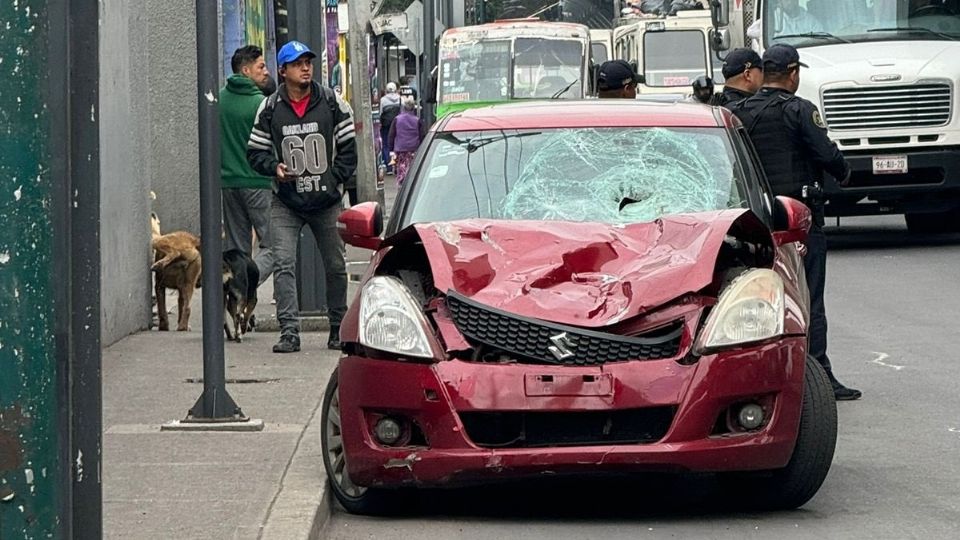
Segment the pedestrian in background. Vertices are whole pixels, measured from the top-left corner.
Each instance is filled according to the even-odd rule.
[[[602,63],[600,67],[597,81],[598,93],[598,98],[605,99],[636,99],[636,91],[639,80],[639,76],[635,72],[633,66],[624,60],[613,60]]]
[[[420,144],[424,138],[425,134],[424,124],[416,114],[416,101],[410,97],[405,97],[402,102],[402,111],[394,121],[388,136],[389,143],[393,151],[391,155],[395,163],[395,173],[398,186],[402,184]]]
[[[276,354],[300,351],[300,323],[295,269],[297,248],[302,227],[307,224],[314,234],[326,274],[326,296],[330,329],[327,346],[332,349],[340,349],[339,327],[346,310],[347,286],[344,245],[335,229],[342,205],[342,188],[356,171],[357,159],[354,122],[351,110],[333,90],[321,86],[313,80],[314,71],[312,62],[316,55],[303,43],[292,41],[282,47],[278,54],[280,85],[276,93],[264,101],[260,108],[248,142],[248,159],[255,170],[275,177],[270,224],[272,246],[276,261],[274,276],[274,297],[277,303],[277,318],[281,328],[280,341],[272,348]]]
[[[391,172],[390,160],[392,149],[388,141],[390,129],[396,117],[400,114],[401,104],[401,97],[397,91],[397,85],[390,81],[386,86],[386,92],[380,99],[380,106],[379,111],[381,138],[382,158],[383,164],[387,166],[388,172]]]
[[[825,170],[843,185],[849,180],[851,168],[833,141],[828,138],[826,126],[815,104],[794,94],[799,87],[800,68],[804,66],[795,47],[785,44],[775,44],[766,50],[762,58],[764,81],[763,87],[754,95],[733,105],[732,110],[742,121],[756,149],[774,194],[792,197],[803,201],[811,208],[814,218],[805,244],[807,251],[803,261],[810,297],[810,320],[808,330],[808,353],[823,366],[831,382],[836,400],[855,400],[861,398],[861,391],[842,385],[834,375],[827,353],[827,323],[824,300],[827,246],[822,227],[824,223],[824,206],[820,192]]]
[[[274,258],[269,243],[269,218],[272,178],[257,173],[247,161],[247,142],[259,107],[265,98],[261,90],[271,82],[261,48],[252,44],[236,49],[231,61],[233,73],[219,93],[219,104],[221,147],[221,166],[224,238],[223,251],[238,249],[249,255],[253,254],[252,238],[254,231],[259,244],[259,249],[254,260],[260,272],[261,284],[273,271]]]

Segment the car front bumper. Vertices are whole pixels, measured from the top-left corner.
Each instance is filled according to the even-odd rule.
[[[795,445],[801,412],[805,343],[804,337],[791,337],[757,347],[702,357],[689,366],[672,360],[622,362],[593,367],[566,367],[524,364],[488,364],[454,360],[425,364],[347,356],[341,359],[338,373],[342,437],[350,476],[356,485],[381,487],[457,485],[537,475],[653,471],[736,471],[774,469],[786,466]],[[594,440],[590,442],[546,444],[536,447],[505,443],[498,447],[476,443],[478,432],[462,420],[473,413],[535,416],[549,421],[552,414],[626,412],[653,410],[671,410],[664,432],[653,440],[629,443]],[[386,415],[415,426],[423,434],[405,446],[391,447],[379,443],[372,432],[375,422]],[[768,419],[760,429],[747,432],[719,428],[733,407],[746,402],[762,403]],[[557,431],[571,430],[568,423],[552,424]]]

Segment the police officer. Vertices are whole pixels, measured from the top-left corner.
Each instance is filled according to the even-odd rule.
[[[752,96],[763,86],[762,62],[760,56],[751,48],[737,48],[727,54],[723,62],[722,73],[725,80],[723,91],[715,101],[717,105],[727,106]]]
[[[640,79],[631,64],[624,60],[613,60],[602,63],[599,69],[597,82],[598,98],[605,99],[635,99],[637,94],[637,86]]]
[[[823,232],[824,210],[819,188],[825,171],[844,184],[849,181],[850,167],[836,146],[827,136],[826,126],[815,104],[795,95],[799,82],[801,63],[797,50],[790,45],[776,44],[765,51],[762,60],[764,79],[763,87],[754,95],[733,105],[732,110],[744,124],[760,156],[766,175],[775,194],[798,198],[811,207],[815,218],[807,239],[804,263],[810,296],[809,354],[818,360],[828,374],[837,400],[855,400],[861,398],[861,391],[843,386],[833,374],[827,352],[827,323],[823,298],[826,266],[826,239]]]

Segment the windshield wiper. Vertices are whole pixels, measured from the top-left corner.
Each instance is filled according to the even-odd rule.
[[[551,99],[557,99],[565,93],[575,84],[580,80],[576,78],[569,84],[564,88],[559,91],[553,95],[552,95]]]
[[[522,133],[516,133],[508,134],[504,133],[499,135],[487,137],[476,137],[460,143],[469,153],[473,153],[478,149],[488,144],[509,138],[539,135],[543,132],[524,132]]]
[[[957,40],[959,37],[922,27],[890,27],[888,28],[876,28],[867,30],[867,32],[897,32],[920,33],[933,35],[950,40]]]
[[[837,36],[827,32],[808,32],[806,33],[789,34],[776,36],[772,39],[777,40],[787,38],[807,38],[830,39],[844,43],[852,43],[852,41]]]

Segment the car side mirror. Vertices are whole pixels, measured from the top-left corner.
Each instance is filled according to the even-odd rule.
[[[382,241],[380,237],[383,230],[383,221],[382,210],[378,202],[364,202],[343,211],[337,219],[337,231],[343,241],[348,244],[356,247],[374,250],[378,249]]]
[[[710,0],[710,7],[712,24],[715,28],[724,27],[729,25],[730,9],[730,4],[729,0]]]
[[[774,228],[773,237],[778,246],[806,240],[810,228],[812,224],[812,212],[806,205],[795,199],[783,196],[777,196],[774,212]]]

